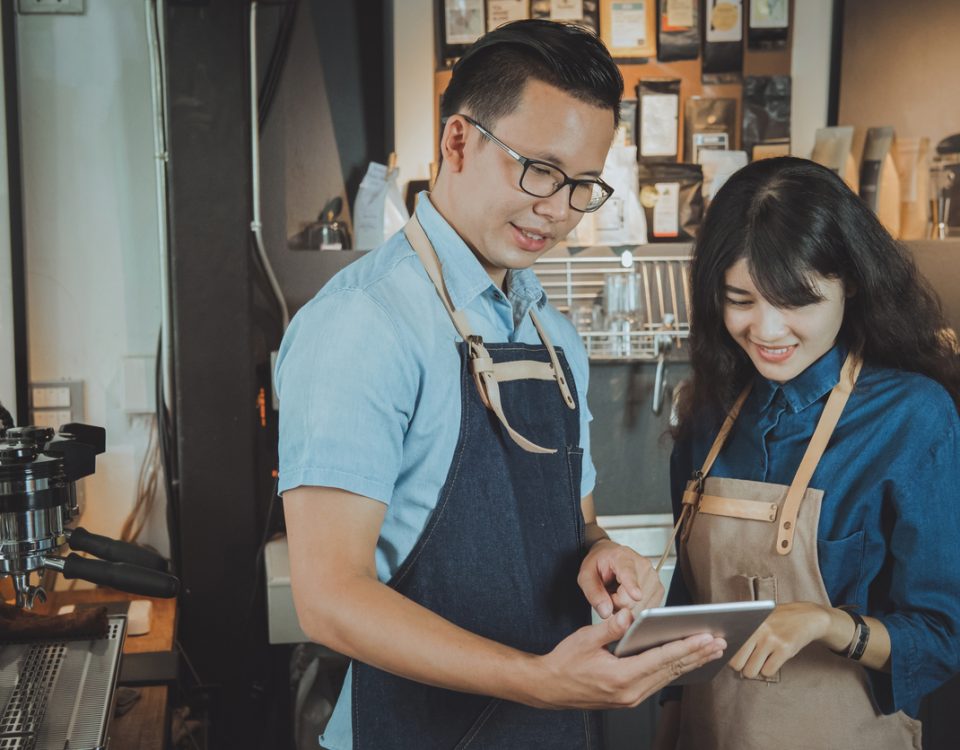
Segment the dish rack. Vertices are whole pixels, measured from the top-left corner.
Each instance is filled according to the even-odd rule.
[[[569,317],[579,332],[591,361],[661,361],[672,351],[671,358],[683,358],[685,342],[689,335],[690,286],[689,281],[690,256],[640,255],[627,250],[620,254],[559,257],[542,257],[533,267],[552,304]],[[615,327],[606,324],[604,292],[606,279],[612,274],[637,274],[639,305],[630,320]]]

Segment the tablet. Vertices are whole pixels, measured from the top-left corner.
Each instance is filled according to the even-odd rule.
[[[702,633],[709,633],[725,639],[728,645],[722,658],[708,663],[677,678],[672,684],[679,685],[708,681],[720,671],[763,622],[774,608],[775,602],[771,600],[761,600],[645,609],[636,615],[634,621],[622,639],[616,645],[613,652],[616,656],[630,656],[660,645]]]

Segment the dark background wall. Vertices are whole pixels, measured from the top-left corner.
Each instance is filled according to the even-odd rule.
[[[348,219],[359,184],[370,160],[385,163],[393,144],[391,55],[392,35],[384,0],[361,0],[349,3],[314,0],[300,2],[289,46],[288,57],[271,110],[260,134],[264,242],[292,312],[315,294],[330,269],[340,265],[329,254],[292,249],[291,238],[316,219],[324,205],[339,195],[344,205],[342,216]],[[264,7],[264,29],[261,33],[261,66],[265,66],[280,10]]]

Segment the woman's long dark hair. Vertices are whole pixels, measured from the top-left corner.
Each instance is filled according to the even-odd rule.
[[[784,157],[754,162],[733,175],[713,200],[697,238],[691,270],[691,319],[690,352],[693,374],[691,383],[679,394],[677,437],[689,431],[694,416],[724,414],[756,370],[742,348],[731,338],[723,322],[725,273],[738,259],[745,258],[757,289],[772,305],[794,307],[820,301],[811,274],[841,280],[848,293],[839,339],[871,365],[895,368],[924,374],[945,386],[960,411],[960,359],[953,343],[944,335],[947,325],[939,300],[905,249],[892,238],[865,203],[833,172],[809,160]]]

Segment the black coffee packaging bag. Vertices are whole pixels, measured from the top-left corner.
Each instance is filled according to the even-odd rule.
[[[639,172],[640,201],[645,214],[649,242],[672,242],[693,240],[701,222],[704,208],[702,191],[703,175],[701,166],[697,164],[675,163],[663,164],[640,164]]]
[[[666,62],[698,59],[700,46],[699,11],[699,0],[661,0],[658,16],[658,60]]]
[[[734,150],[736,146],[736,100],[732,98],[695,97],[687,98],[685,105],[684,128],[684,160],[689,163],[699,163],[699,154],[702,149],[721,150]]]
[[[785,47],[789,36],[789,0],[751,0],[748,24],[748,48],[753,49],[781,49]]]
[[[723,82],[739,80],[743,67],[743,0],[701,0],[701,5],[703,20],[703,50],[702,77],[705,82]]]
[[[741,148],[754,158],[754,146],[766,144],[786,144],[785,152],[789,153],[791,105],[791,80],[789,76],[749,76],[744,79],[743,90],[743,107],[741,141]]]
[[[577,24],[597,33],[599,32],[599,0],[531,0],[531,17],[537,19],[545,19]]]

